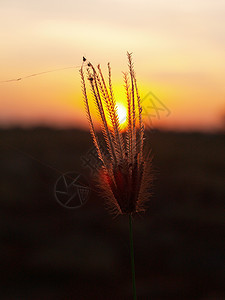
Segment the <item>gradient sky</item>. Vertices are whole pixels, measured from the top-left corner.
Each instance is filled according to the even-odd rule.
[[[0,58],[1,64],[0,81],[16,78],[54,69],[74,66],[76,68],[49,73],[15,82],[0,83],[0,125],[24,125],[47,124],[57,126],[87,126],[83,105],[78,71],[84,54],[94,64],[101,63],[103,70],[109,60],[111,64],[115,93],[120,102],[124,98],[122,87],[122,72],[127,70],[126,50],[132,52],[141,95],[145,96],[150,90],[169,110],[160,111],[159,119],[152,117],[153,125],[166,128],[210,130],[221,126],[225,110],[225,1],[219,0],[180,1],[176,0],[163,1],[159,0],[149,1],[139,0],[83,1],[67,0],[62,1],[50,0],[0,0]],[[154,115],[147,98],[143,104],[150,115]],[[167,117],[168,111],[172,112]]]

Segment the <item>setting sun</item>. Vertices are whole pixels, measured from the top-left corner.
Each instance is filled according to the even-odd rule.
[[[120,125],[124,126],[123,125],[125,124],[126,120],[126,109],[124,105],[120,103],[118,103],[117,106],[117,111]]]

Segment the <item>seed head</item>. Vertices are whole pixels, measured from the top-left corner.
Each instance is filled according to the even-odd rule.
[[[80,71],[85,107],[92,137],[98,156],[102,163],[102,167],[98,171],[96,178],[101,195],[107,200],[108,206],[111,211],[116,214],[131,214],[137,212],[145,211],[145,204],[150,195],[149,186],[152,180],[151,169],[151,160],[150,155],[146,156],[143,151],[144,143],[144,125],[142,115],[141,99],[139,93],[132,60],[132,54],[127,52],[129,73],[124,73],[124,84],[127,101],[127,121],[125,133],[122,133],[119,121],[116,102],[114,96],[111,78],[111,68],[108,62],[108,85],[106,82],[99,64],[96,69],[91,63],[87,63],[90,67],[87,71],[87,78],[89,82],[94,102],[96,106],[104,139],[106,143],[107,150],[107,154],[103,150],[96,133],[91,115],[84,73],[82,67]],[[109,118],[110,125],[106,122]]]

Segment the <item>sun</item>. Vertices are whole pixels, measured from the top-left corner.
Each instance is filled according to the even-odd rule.
[[[127,112],[125,105],[121,102],[116,102],[116,111],[118,116],[119,126],[120,124],[120,128],[123,132],[126,128],[126,124]],[[112,131],[113,127],[112,121],[109,114],[107,114],[105,115],[107,123],[107,124]],[[106,109],[106,105],[107,104],[103,103],[104,108]]]
[[[126,121],[126,117],[127,113],[126,109],[124,105],[120,103],[117,103],[117,111],[119,120],[119,124],[123,127]]]

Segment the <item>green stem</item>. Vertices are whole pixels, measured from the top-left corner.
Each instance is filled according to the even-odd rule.
[[[133,294],[133,299],[135,300],[137,299],[136,290],[135,276],[135,272],[134,255],[134,251],[133,234],[132,221],[132,217],[130,213],[129,215],[129,227],[130,243],[130,252],[131,260],[132,274],[132,278]]]

